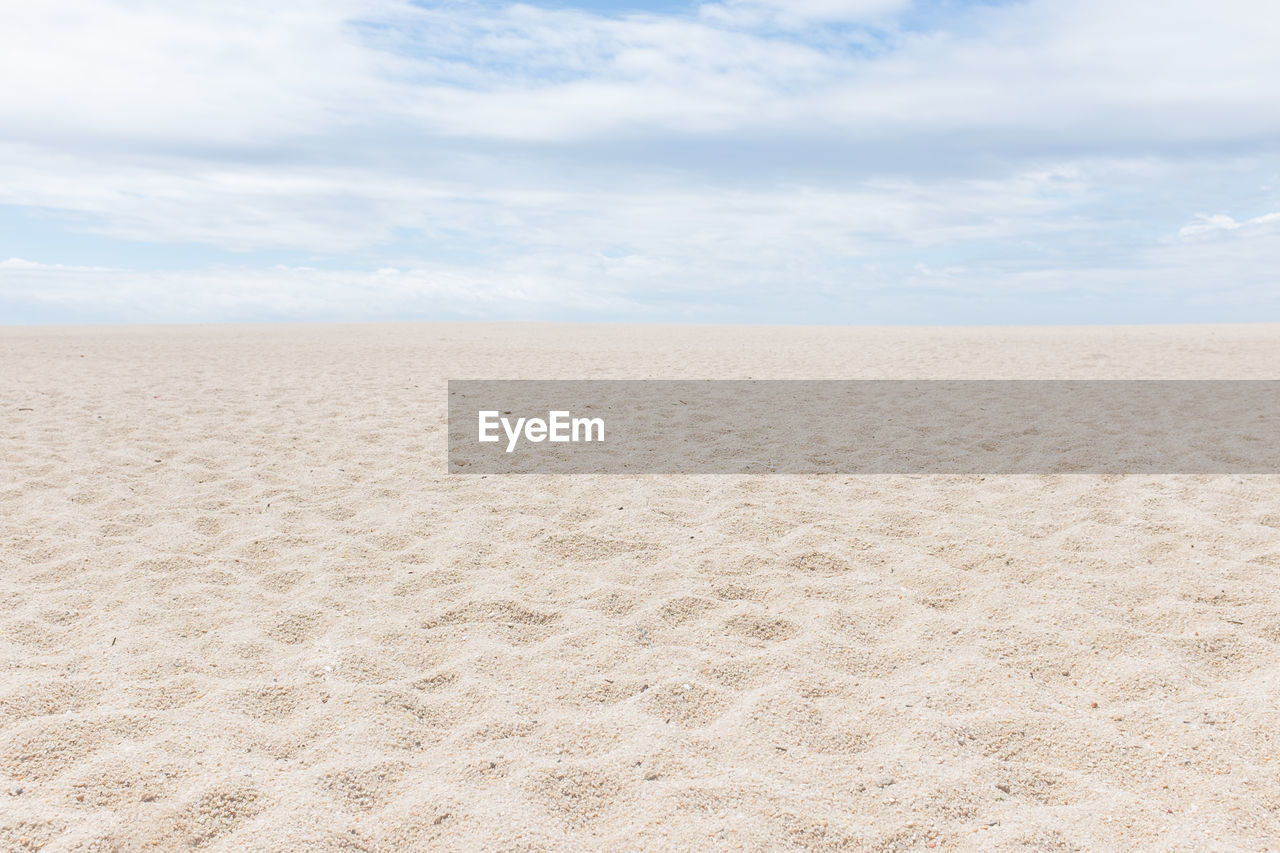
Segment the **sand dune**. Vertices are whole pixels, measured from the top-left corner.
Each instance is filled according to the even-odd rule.
[[[0,331],[0,850],[565,850],[1280,849],[1280,476],[742,477],[446,476],[444,382],[450,378],[1277,378],[1280,327],[888,330],[417,325],[340,327],[32,328]]]

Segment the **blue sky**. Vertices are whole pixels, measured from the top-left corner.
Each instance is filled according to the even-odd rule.
[[[515,319],[825,323],[1089,323],[1280,320],[1280,14],[1270,0],[1002,0],[759,0],[505,3],[320,0],[202,4],[156,0],[55,0],[0,9],[0,323],[436,319]]]

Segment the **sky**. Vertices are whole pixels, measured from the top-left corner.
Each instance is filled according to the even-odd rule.
[[[1272,0],[802,0],[471,2],[379,0],[221,0],[51,0],[0,5],[0,324],[111,322],[518,320],[847,324],[1037,324],[1280,321],[1280,7]]]

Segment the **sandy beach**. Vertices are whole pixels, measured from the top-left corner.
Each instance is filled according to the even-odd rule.
[[[0,328],[0,850],[98,851],[705,850],[1280,850],[1280,476],[458,476],[445,473],[446,380],[474,378],[1278,378],[1280,326],[890,329],[505,325],[248,326]]]

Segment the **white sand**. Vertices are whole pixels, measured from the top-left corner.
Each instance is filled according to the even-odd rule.
[[[921,850],[1280,849],[1280,477],[460,477],[443,474],[446,378],[1002,378],[1278,378],[1280,326],[1059,329],[855,330],[425,325],[421,326],[0,329],[0,849],[94,850],[741,849]]]

